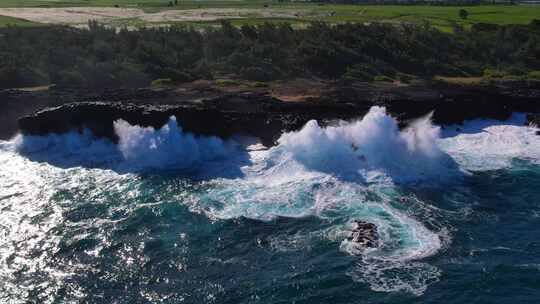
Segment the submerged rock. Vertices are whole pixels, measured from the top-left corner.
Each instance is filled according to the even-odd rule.
[[[353,223],[352,229],[350,233],[347,238],[348,241],[356,244],[364,248],[373,248],[378,247],[378,242],[379,238],[378,236],[377,227],[375,224],[359,220],[355,220]]]
[[[528,114],[527,117],[527,123],[533,125],[540,127],[540,114]]]

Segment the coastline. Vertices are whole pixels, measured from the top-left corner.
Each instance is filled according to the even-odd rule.
[[[481,118],[505,120],[514,112],[532,113],[528,117],[528,123],[537,123],[540,110],[540,88],[537,84],[524,82],[508,82],[483,85],[459,85],[440,82],[413,86],[404,86],[397,84],[373,84],[358,82],[327,82],[303,79],[285,82],[268,87],[248,87],[240,84],[223,87],[214,82],[195,82],[175,87],[110,90],[97,93],[79,90],[72,91],[51,89],[38,91],[4,90],[0,92],[3,102],[4,123],[0,129],[2,139],[10,138],[18,132],[31,135],[43,135],[49,133],[60,133],[88,128],[98,137],[106,137],[116,140],[113,129],[113,122],[121,118],[133,125],[150,126],[156,128],[163,126],[170,116],[175,116],[186,131],[201,135],[213,135],[225,138],[237,134],[259,137],[265,145],[272,145],[282,132],[298,130],[308,121],[314,119],[323,125],[339,120],[353,120],[361,117],[373,106],[382,106],[404,126],[411,120],[433,112],[432,120],[437,124],[459,124],[466,120]]]

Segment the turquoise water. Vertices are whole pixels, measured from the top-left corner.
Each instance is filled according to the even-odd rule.
[[[536,303],[540,298],[540,140],[535,128],[523,126],[520,114],[508,122],[482,121],[468,122],[458,134],[453,127],[439,128],[430,124],[428,119],[420,119],[407,130],[399,131],[394,120],[380,108],[374,108],[363,120],[324,129],[312,122],[299,132],[284,134],[276,147],[267,150],[246,137],[225,141],[214,138],[198,138],[182,132],[174,119],[162,130],[145,129],[118,121],[119,145],[80,134],[21,137],[0,144],[0,280],[0,302],[5,303],[327,303]],[[366,250],[344,241],[354,218],[377,223],[381,240],[378,249]]]

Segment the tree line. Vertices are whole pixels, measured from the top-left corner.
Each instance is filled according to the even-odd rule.
[[[238,28],[225,21],[219,27],[202,31],[186,26],[175,26],[164,28],[146,28],[137,30],[111,29],[91,20],[87,29],[78,29],[65,26],[54,26],[30,28],[11,27],[0,29],[0,87],[7,88],[54,84],[61,87],[111,88],[148,86],[157,79],[166,79],[172,82],[183,82],[224,77],[256,81],[284,80],[299,77],[317,77],[327,79],[353,79],[364,81],[385,78],[405,80],[415,77],[428,79],[436,75],[447,76],[480,76],[488,70],[515,75],[523,75],[540,70],[540,21],[536,20],[527,25],[507,25],[477,24],[466,30],[456,25],[453,33],[444,33],[427,24],[417,25],[408,24],[396,25],[378,23],[333,25],[315,22],[304,28],[295,29],[288,24],[245,25]]]

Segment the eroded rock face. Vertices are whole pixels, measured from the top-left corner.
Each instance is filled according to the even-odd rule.
[[[153,105],[137,105],[126,103],[88,102],[67,104],[53,108],[49,108],[19,119],[19,128],[23,134],[32,135],[44,135],[50,133],[63,133],[75,130],[89,129],[96,137],[107,137],[117,142],[117,137],[114,131],[114,121],[121,119],[126,121],[132,125],[159,128],[165,124],[171,116],[175,116],[184,131],[193,133],[197,135],[214,136],[225,138],[235,135],[245,135],[258,137],[265,146],[272,146],[280,135],[285,132],[299,129],[310,120],[315,119],[324,125],[325,121],[340,119],[350,119],[364,115],[369,108],[364,106],[313,104],[302,103],[292,104],[275,101],[270,97],[263,96],[256,100],[232,99],[216,99],[199,104]]]
[[[359,220],[354,220],[353,223],[352,229],[350,233],[347,238],[348,241],[353,243],[364,248],[374,248],[378,247],[378,242],[379,238],[376,225],[375,224]]]
[[[160,129],[174,114],[184,130],[199,135],[211,135],[226,138],[235,134],[259,137],[264,145],[271,147],[283,132],[298,130],[310,120],[315,119],[323,126],[331,121],[360,119],[372,106],[384,106],[390,114],[398,119],[402,127],[409,121],[434,111],[432,120],[438,124],[455,124],[474,118],[508,119],[512,112],[540,113],[540,89],[533,87],[474,87],[444,86],[379,88],[369,84],[328,84],[321,94],[306,101],[288,102],[272,97],[271,92],[255,91],[221,92],[204,93],[201,87],[182,94],[172,90],[166,91],[141,90],[131,91],[112,91],[93,96],[85,94],[76,98],[65,92],[56,96],[48,96],[48,104],[61,104],[61,106],[46,109],[19,119],[18,124],[20,133],[32,135],[44,135],[50,133],[62,133],[74,130],[90,129],[97,137],[107,137],[117,141],[113,126],[115,120],[122,119],[133,125],[148,126]],[[8,94],[15,104],[22,104],[20,98],[33,105],[35,98],[31,96],[15,97]],[[529,121],[538,124],[538,116],[531,116]],[[5,133],[14,132],[8,128]],[[58,102],[52,101],[57,96]],[[2,113],[10,112],[3,109]]]

